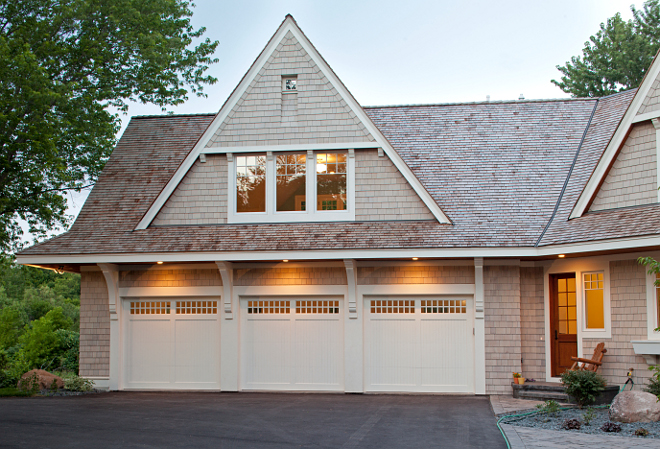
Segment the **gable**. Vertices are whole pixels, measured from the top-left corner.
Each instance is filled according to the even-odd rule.
[[[222,155],[208,155],[204,164],[198,159],[169,198],[152,223],[155,226],[190,225],[196,225],[226,223],[227,207],[227,177],[228,169],[226,157]]]
[[[596,195],[589,211],[595,211],[656,203],[658,199],[657,182],[656,131],[650,120],[642,123],[635,124]]]
[[[376,149],[356,151],[356,221],[416,220],[434,220],[433,215],[387,156],[379,156]]]
[[[636,115],[637,117],[660,110],[660,74],[653,81],[648,93],[644,99]]]
[[[254,79],[208,142],[207,148],[218,147],[291,145],[345,142],[375,142],[374,138],[302,46],[290,30],[283,38]],[[296,75],[296,92],[282,92],[282,78]]]
[[[201,155],[226,154],[231,169],[234,154],[266,152],[268,161],[272,161],[272,153],[294,151],[300,152],[327,151],[349,152],[374,148],[382,150],[438,222],[447,224],[451,222],[429,193],[375,125],[298,27],[289,14],[194,147],[134,229],[145,229],[150,226],[189,171]],[[314,216],[313,210],[308,214],[299,214],[297,221],[308,218],[312,221],[332,220],[330,214]],[[297,87],[295,92],[284,88],[284,78],[296,77]],[[280,215],[262,221],[285,222],[294,217]],[[354,210],[349,210],[342,220],[349,221],[355,219]],[[228,222],[238,223],[248,216],[237,219],[233,213],[227,217]],[[233,196],[229,195],[228,211],[232,209]],[[254,214],[249,221],[263,220]]]
[[[391,161],[386,155],[379,156],[377,149],[355,150],[355,221],[434,220],[433,215]],[[153,221],[152,226],[206,225],[227,223],[228,191],[227,187],[228,165],[226,155],[208,155],[204,164],[199,160],[194,164]]]

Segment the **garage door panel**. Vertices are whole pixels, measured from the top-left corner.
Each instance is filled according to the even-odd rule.
[[[291,320],[287,318],[281,319],[249,319],[246,327],[245,344],[253,350],[246,354],[244,367],[247,385],[251,388],[266,388],[272,385],[290,385],[291,373],[291,355],[289,350],[292,340]]]
[[[377,318],[370,323],[367,346],[371,349],[367,352],[367,372],[371,380],[372,385],[382,387],[404,385],[414,385],[418,382],[419,373],[417,361],[418,357],[418,349],[417,322],[413,319],[387,319]]]
[[[318,386],[339,386],[339,380],[343,374],[343,350],[337,343],[342,341],[341,327],[338,319],[295,319],[295,331],[296,337],[294,342],[295,364],[295,384],[302,388],[312,389]]]
[[[338,300],[318,298],[312,299],[281,299],[256,298],[241,300],[242,329],[241,350],[242,389],[287,390],[343,390],[343,326]]]
[[[217,324],[214,320],[196,320],[187,319],[175,321],[176,342],[175,355],[175,382],[192,384],[203,383],[216,383],[219,375],[218,345]]]
[[[219,322],[217,312],[217,300],[176,299],[170,298],[164,300],[150,298],[143,300],[125,300],[123,304],[125,330],[124,343],[124,376],[122,388],[135,389],[219,389]]]
[[[422,359],[422,371],[421,386],[460,387],[467,388],[467,378],[465,374],[471,365],[466,355],[470,354],[466,332],[466,320],[421,320],[421,350],[424,355]]]
[[[138,319],[130,322],[129,331],[131,346],[128,378],[129,382],[144,383],[168,383],[170,379],[170,369],[172,361],[172,338],[169,319]]]
[[[473,392],[474,341],[472,327],[473,320],[468,298],[378,296],[365,298],[365,391],[435,392]]]

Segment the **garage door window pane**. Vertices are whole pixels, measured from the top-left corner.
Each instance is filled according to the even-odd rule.
[[[277,211],[306,211],[306,154],[285,154],[277,156],[276,169],[276,183]]]
[[[346,199],[347,187],[346,174],[347,172],[346,153],[321,153],[316,155],[317,211],[343,210],[347,210]]]
[[[586,329],[604,329],[604,318],[603,273],[600,273],[590,273],[584,274],[585,309],[586,323]]]
[[[178,301],[176,311],[177,314],[217,314],[217,301]]]
[[[421,300],[421,313],[432,314],[462,314],[467,313],[466,304],[466,300]]]
[[[237,212],[241,213],[250,212],[266,212],[266,156],[251,156],[236,156],[236,204]]]
[[[296,313],[301,314],[339,314],[339,301],[335,300],[304,300],[302,301],[297,301],[296,309]]]
[[[265,301],[248,301],[248,314],[284,314],[289,313],[290,309],[290,301],[272,300]]]
[[[414,300],[371,300],[371,313],[378,314],[393,314],[414,313]]]
[[[155,315],[170,314],[170,301],[130,301],[130,314],[143,315]]]

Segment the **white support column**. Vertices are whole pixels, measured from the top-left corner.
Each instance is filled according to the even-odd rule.
[[[109,391],[118,390],[123,387],[121,377],[121,359],[122,329],[122,305],[118,293],[118,269],[116,265],[112,264],[98,264],[104,276],[107,285],[109,302],[110,326],[109,371]]]
[[[654,118],[651,120],[656,132],[656,172],[657,184],[656,186],[659,190],[660,188],[660,118]],[[658,192],[658,202],[660,202],[660,190]]]
[[[475,345],[475,394],[486,394],[486,376],[485,353],[485,333],[484,310],[484,286],[483,263],[483,258],[474,258],[475,272],[475,296],[474,300],[475,308],[475,321],[474,325]]]
[[[221,321],[220,328],[220,387],[222,391],[238,391],[239,355],[239,331],[238,320],[233,319],[234,315],[233,311],[239,307],[238,302],[238,298],[234,298],[233,289],[233,267],[230,262],[216,261],[222,280],[223,285],[222,304],[223,302],[222,313],[225,319]]]
[[[357,266],[355,260],[347,259],[344,261],[347,277],[347,310],[345,314],[346,318],[344,321],[344,342],[345,350],[344,371],[345,391],[352,393],[363,392],[363,319],[358,319],[361,314],[361,306],[357,302]]]
[[[355,260],[345,259],[344,264],[346,269],[348,290],[348,313],[350,319],[357,319],[357,274]]]

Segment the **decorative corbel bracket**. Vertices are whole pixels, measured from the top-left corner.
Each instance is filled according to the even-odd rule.
[[[349,259],[345,259],[344,262],[345,267],[347,276],[348,296],[348,311],[350,319],[357,319],[357,269],[355,260]]]
[[[225,319],[229,320],[233,319],[232,311],[233,289],[233,267],[231,262],[217,261],[216,264],[218,267],[223,283],[223,299]]]
[[[118,267],[113,264],[98,264],[98,265],[102,272],[106,281],[108,291],[110,319],[114,321],[118,320],[118,316],[117,309],[120,305],[118,295]]]

